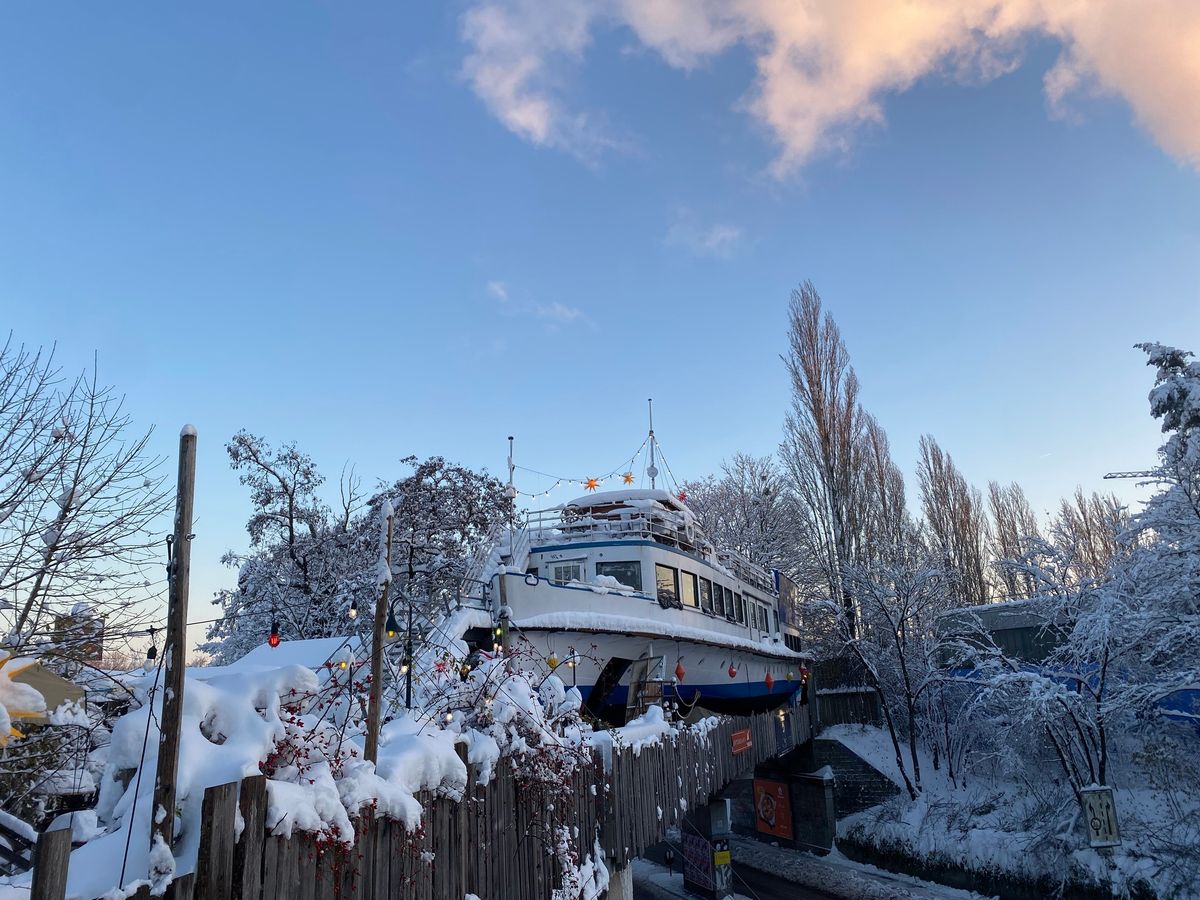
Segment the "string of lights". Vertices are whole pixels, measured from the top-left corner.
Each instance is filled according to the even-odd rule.
[[[514,464],[512,468],[535,475],[554,480],[554,484],[546,490],[531,492],[517,489],[516,494],[532,498],[546,496],[559,487],[568,483],[593,490],[614,476],[621,475],[627,485],[632,483],[632,473],[636,463],[651,439],[647,436],[631,456],[624,460],[618,465],[598,476],[575,477],[550,473],[524,466]]]

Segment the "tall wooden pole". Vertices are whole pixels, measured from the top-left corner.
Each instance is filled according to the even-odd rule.
[[[371,680],[369,695],[367,730],[365,739],[364,758],[373,763],[377,762],[380,721],[380,713],[383,672],[383,642],[385,623],[388,613],[388,597],[391,580],[391,556],[394,515],[389,513],[386,520],[385,558],[388,576],[382,587],[377,601],[373,626]],[[410,659],[407,665],[413,665]]]
[[[168,576],[169,602],[163,663],[165,670],[160,736],[150,840],[152,851],[159,837],[168,848],[172,846],[176,793],[176,773],[179,755],[186,658],[186,627],[190,570],[190,551],[193,517],[197,431],[193,425],[185,425],[180,435],[178,481],[172,553]],[[159,873],[151,871],[151,880]]]

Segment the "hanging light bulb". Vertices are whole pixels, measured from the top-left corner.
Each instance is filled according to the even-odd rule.
[[[547,664],[552,670],[557,668],[560,662],[557,654],[552,650],[550,654],[547,658]]]
[[[272,648],[277,648],[281,641],[278,624],[277,620],[273,619],[271,625],[270,631],[267,643]]]
[[[156,659],[157,655],[157,649],[154,643],[151,643],[146,653],[146,662],[152,662]]]
[[[343,658],[338,664],[340,669],[345,670],[349,667],[349,661]]]
[[[353,620],[357,618],[359,612],[357,599],[355,597],[351,603],[347,614],[349,619]]]
[[[399,627],[394,615],[394,611],[389,607],[388,615],[385,624],[385,635],[387,639],[394,640],[397,636],[399,631]]]
[[[736,678],[738,673],[738,669],[731,663],[729,666],[727,671],[730,678]]]
[[[445,720],[448,724],[453,721],[454,715],[452,711],[447,711],[445,715]]]
[[[410,666],[408,659],[401,663],[399,671],[401,675],[405,675],[408,673]]]

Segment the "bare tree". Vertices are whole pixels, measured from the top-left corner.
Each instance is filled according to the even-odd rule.
[[[147,454],[150,431],[130,437],[131,419],[123,410],[123,399],[97,381],[96,369],[65,382],[50,353],[14,346],[10,340],[0,350],[0,597],[14,598],[0,607],[0,619],[11,650],[70,660],[99,659],[106,644],[122,641],[151,623],[158,610],[150,603],[161,583],[158,566],[165,561],[159,528],[170,500],[159,471],[161,460]]]
[[[862,527],[862,445],[867,425],[858,401],[859,385],[840,332],[831,315],[822,312],[821,299],[811,282],[805,282],[790,298],[789,351],[784,358],[792,383],[792,405],[786,419],[781,454],[797,502],[799,555],[807,572],[797,572],[801,581],[819,580],[829,597],[838,597],[850,613],[854,603],[844,584],[845,569],[856,559]]]
[[[1093,493],[1087,497],[1081,488],[1077,487],[1072,498],[1062,498],[1059,510],[1051,524],[1051,538],[1054,543],[1071,547],[1071,557],[1075,560],[1072,575],[1075,579],[1101,579],[1120,550],[1118,537],[1129,523],[1128,512],[1115,496]]]
[[[1020,485],[1014,482],[1004,487],[994,480],[989,483],[988,500],[992,522],[988,542],[988,550],[992,560],[998,561],[1019,559],[1025,551],[1030,540],[1040,539],[1042,535],[1035,515]],[[1036,589],[1035,581],[1019,570],[1011,567],[994,567],[1003,595],[1006,599],[1026,598],[1031,597]]]
[[[862,558],[876,562],[899,562],[908,556],[915,544],[914,526],[907,510],[904,477],[892,458],[887,434],[872,415],[864,414],[865,423],[862,459],[863,493],[863,539]]]
[[[973,605],[985,602],[988,597],[985,576],[985,549],[987,537],[987,522],[980,492],[969,485],[948,454],[944,453],[931,435],[921,437],[918,477],[930,551],[943,560],[947,568],[957,573],[957,594],[962,604]]]

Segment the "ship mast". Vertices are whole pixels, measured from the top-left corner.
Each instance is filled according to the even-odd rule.
[[[651,480],[651,489],[655,489],[655,482],[658,472],[655,462],[655,439],[653,425],[653,410],[652,405],[653,401],[651,397],[648,399],[649,417],[649,434],[648,438],[650,447],[650,463],[647,472]]]

